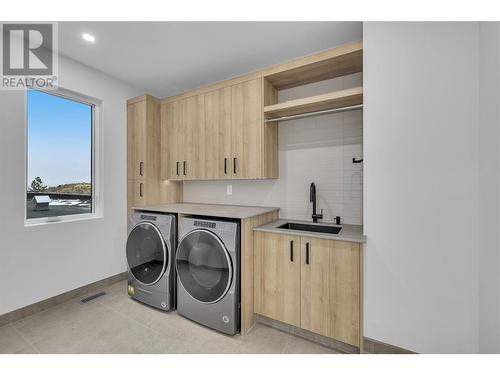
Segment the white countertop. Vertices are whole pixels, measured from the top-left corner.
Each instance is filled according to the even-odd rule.
[[[283,219],[279,219],[255,228],[254,231],[259,231],[291,235],[311,237],[334,240],[353,242],[364,243],[366,242],[366,236],[363,235],[363,226],[359,225],[341,224],[342,230],[337,234],[321,233],[280,228],[278,227],[288,222],[307,224],[313,224],[313,222]],[[333,223],[316,223],[319,225],[323,225],[336,226]]]
[[[280,210],[279,207],[242,206],[234,205],[201,204],[195,203],[175,203],[173,204],[153,205],[132,207],[133,210],[140,211],[145,211],[169,213],[174,213],[194,215],[219,217],[226,218],[245,219]]]

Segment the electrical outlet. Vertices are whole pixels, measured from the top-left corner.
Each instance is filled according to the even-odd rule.
[[[226,194],[228,195],[232,195],[232,185],[227,185],[226,188]]]

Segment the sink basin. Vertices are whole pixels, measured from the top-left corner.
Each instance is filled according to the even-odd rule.
[[[296,223],[288,222],[278,227],[278,228],[282,229],[286,229],[300,231],[315,232],[319,233],[338,234],[342,228],[341,226],[332,226],[312,224]]]

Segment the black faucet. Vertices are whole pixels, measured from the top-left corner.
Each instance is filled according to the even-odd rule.
[[[316,189],[314,181],[310,186],[310,202],[314,203],[313,204],[313,208],[312,217],[314,223],[318,223],[318,219],[322,219],[323,217],[323,211],[321,208],[321,213],[319,214],[316,213]]]

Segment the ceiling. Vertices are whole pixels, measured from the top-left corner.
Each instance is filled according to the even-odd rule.
[[[166,97],[218,81],[226,79],[345,43],[362,39],[362,22],[59,22],[59,53],[131,84],[155,96]],[[95,43],[86,42],[82,38],[83,32],[95,36]]]

